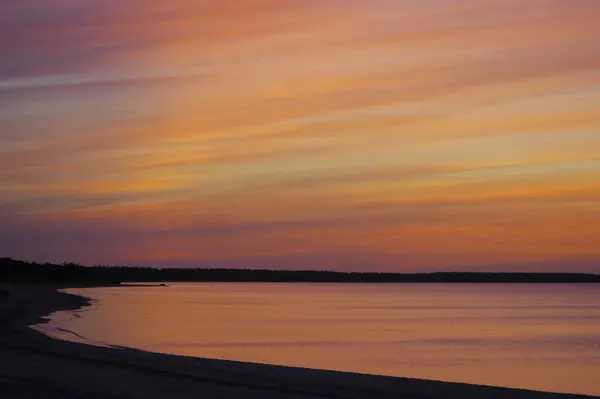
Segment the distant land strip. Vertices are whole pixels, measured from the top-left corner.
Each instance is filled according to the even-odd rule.
[[[29,262],[6,257],[0,259],[0,281],[12,282],[35,283],[48,282],[52,283],[75,282],[81,284],[117,284],[131,282],[294,282],[327,283],[600,283],[600,274],[570,273],[471,272],[441,272],[408,274],[400,273],[318,271],[312,270],[284,270],[201,268],[158,268],[127,266],[85,266],[73,263],[60,264]]]

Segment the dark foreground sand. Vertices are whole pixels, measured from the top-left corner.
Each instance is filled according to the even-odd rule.
[[[334,398],[345,399],[368,398],[455,398],[459,399],[480,398],[526,398],[536,399],[585,398],[579,395],[568,395],[472,385],[285,367],[158,354],[130,349],[97,347],[52,339],[27,327],[38,322],[41,317],[57,310],[74,309],[88,304],[85,298],[58,292],[54,286],[0,286],[0,399],[21,398],[213,398]]]

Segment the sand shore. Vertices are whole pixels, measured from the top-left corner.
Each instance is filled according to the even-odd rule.
[[[512,398],[535,399],[592,398],[588,396],[560,394],[463,384],[286,367],[160,354],[131,349],[98,347],[53,339],[27,327],[40,321],[42,317],[56,310],[76,309],[88,303],[86,298],[59,292],[55,286],[0,285],[0,399],[23,398],[174,398],[333,398],[340,399],[385,398],[429,399],[446,398],[468,399],[473,398]]]

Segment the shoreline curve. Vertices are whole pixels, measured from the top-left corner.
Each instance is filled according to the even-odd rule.
[[[3,288],[9,293],[0,299],[0,396],[11,399],[48,398],[199,398],[298,398],[350,399],[377,398],[437,399],[456,398],[465,399],[476,398],[501,399],[505,398],[540,399],[595,398],[584,395],[552,393],[519,389],[343,372],[171,355],[144,351],[132,348],[98,346],[52,338],[28,326],[44,322],[44,317],[56,311],[78,309],[91,304],[91,299],[57,290],[74,286],[5,284]]]

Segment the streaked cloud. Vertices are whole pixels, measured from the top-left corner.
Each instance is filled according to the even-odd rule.
[[[84,2],[27,0],[2,3],[0,50],[0,184],[0,253],[29,259],[72,260],[90,263],[122,263],[385,270],[503,269],[599,271],[600,223],[600,49],[597,44],[600,4],[591,0],[560,2],[550,0],[376,1],[181,0],[166,2],[97,0]]]

